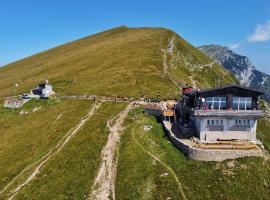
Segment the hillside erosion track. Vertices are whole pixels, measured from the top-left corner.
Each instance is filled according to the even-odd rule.
[[[40,173],[42,169],[49,161],[52,157],[62,150],[67,143],[78,133],[81,128],[95,113],[100,106],[102,104],[100,103],[93,105],[87,115],[81,118],[80,122],[74,127],[69,131],[67,133],[57,144],[56,146],[52,148],[49,152],[40,159],[34,163],[27,167],[16,177],[8,184],[6,186],[0,193],[1,196],[11,185],[17,181],[17,179],[21,177],[24,173],[25,172],[35,165],[37,165],[37,167],[35,167],[33,171],[27,178],[24,182],[19,185],[13,190],[8,194],[8,199],[10,200],[14,198],[22,188],[26,185],[32,180]]]
[[[87,95],[78,95],[62,96],[56,97],[58,96],[54,97],[60,99],[65,99],[82,100],[92,100],[96,101],[96,100],[104,102],[120,102],[118,103],[127,102],[131,102],[142,105],[145,105],[148,100],[147,98],[139,98],[129,97],[107,96],[89,95],[91,94]]]
[[[124,111],[120,112],[117,118],[115,123],[113,125],[113,120],[109,120],[107,123],[107,127],[109,128],[110,132],[107,143],[104,147],[102,151],[100,168],[99,169],[98,174],[93,185],[92,186],[90,195],[88,199],[95,200],[107,200],[111,199],[115,200],[115,181],[118,161],[118,157],[117,153],[118,143],[120,139],[120,134],[123,129],[122,125],[129,112],[135,107],[131,102]]]
[[[182,183],[181,183],[176,174],[174,170],[168,165],[164,162],[158,157],[153,154],[149,151],[145,149],[143,145],[138,141],[134,135],[135,135],[134,130],[134,128],[133,127],[132,134],[132,138],[135,143],[142,149],[142,151],[152,158],[157,161],[165,168],[171,173],[177,184],[179,192],[180,192],[182,199],[187,200],[187,198],[184,192]]]
[[[160,49],[162,53],[163,63],[163,70],[164,72],[172,82],[176,85],[178,85],[177,79],[176,81],[173,77],[172,77],[168,71],[169,69],[169,65],[167,61],[168,55],[172,55],[174,50],[174,48],[175,36],[173,36],[170,40],[166,49],[165,49],[161,47]]]

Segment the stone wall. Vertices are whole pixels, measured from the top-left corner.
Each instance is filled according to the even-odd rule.
[[[184,142],[184,140],[178,139],[171,130],[167,122],[163,122],[164,129],[168,137],[176,147],[186,154],[188,158],[195,160],[206,161],[222,161],[228,159],[235,159],[241,157],[263,157],[264,154],[262,150],[258,148],[253,150],[222,150],[216,149],[218,150],[212,149],[206,149],[194,147],[189,145]]]
[[[189,148],[188,155],[189,158],[194,160],[209,161],[222,161],[228,159],[235,159],[241,157],[263,157],[263,151],[259,149],[253,150],[214,150],[197,148],[191,147],[193,148]]]
[[[18,108],[22,107],[24,103],[23,100],[19,100],[11,98],[7,99],[5,99],[4,102],[4,107],[7,108]]]

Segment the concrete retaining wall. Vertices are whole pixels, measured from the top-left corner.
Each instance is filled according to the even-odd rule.
[[[214,150],[197,148],[191,147],[193,148],[189,148],[188,155],[189,158],[194,160],[209,161],[222,161],[228,159],[234,159],[242,157],[263,157],[263,153],[262,151],[258,149],[259,150]]]
[[[171,130],[166,125],[163,121],[163,125],[166,133],[168,137],[177,148],[178,148],[186,154],[187,154],[188,158],[195,160],[206,161],[222,161],[228,159],[235,159],[241,157],[263,157],[263,151],[258,148],[259,149],[251,150],[225,150],[207,149],[199,148],[188,145],[183,142],[183,140],[177,138]]]

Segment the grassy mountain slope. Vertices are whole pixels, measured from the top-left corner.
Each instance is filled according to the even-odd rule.
[[[43,157],[53,149],[60,142],[66,139],[66,134],[74,130],[75,125],[82,120],[93,104],[93,101],[81,100],[63,100],[59,101],[52,100],[48,101],[33,101],[20,110],[14,111],[2,108],[0,110],[0,123],[1,127],[0,134],[2,139],[0,142],[0,156],[1,160],[0,165],[1,170],[0,175],[0,199],[8,199],[12,191],[26,180],[35,170],[40,163],[44,160]],[[97,169],[100,164],[101,149],[106,143],[108,134],[107,121],[115,116],[127,105],[124,103],[109,103],[103,103],[96,113],[90,119],[71,139],[58,153],[54,154],[40,170],[41,172],[15,197],[18,199],[83,199],[90,191],[91,184],[93,184]],[[20,116],[21,110],[29,113]],[[34,112],[33,108],[41,108]]]
[[[270,151],[270,131],[269,133],[270,127],[270,108],[269,103],[265,102],[262,102],[261,107],[266,113],[265,117],[259,120],[258,122],[257,135],[260,140],[263,141],[264,144],[267,150]]]
[[[109,130],[106,126],[107,120],[113,117],[127,105],[123,104],[104,103],[98,111],[79,132],[70,143],[68,143],[62,151],[51,160],[49,164],[45,166],[42,172],[17,196],[17,199],[86,199],[89,194],[91,185],[93,184],[96,173],[100,165],[100,156],[102,148],[106,143]]]
[[[117,199],[204,199],[269,199],[270,195],[270,161],[259,158],[244,158],[219,162],[203,162],[190,160],[171,144],[165,136],[161,125],[157,123],[155,118],[151,117],[146,117],[142,114],[142,110],[138,109],[133,111],[126,122],[126,129],[122,137],[119,154],[118,172],[116,182],[116,195]],[[153,128],[149,131],[144,130],[145,125],[151,125]],[[264,136],[270,138],[269,134]],[[159,160],[156,159],[152,156],[156,156]],[[176,178],[172,175],[175,174]]]
[[[8,65],[0,69],[0,97],[17,93],[27,92],[34,87],[40,82],[49,79],[58,95],[65,94],[94,94],[99,95],[140,96],[143,94],[154,97],[159,93],[163,97],[169,97],[177,94],[177,89],[172,80],[185,82],[198,86],[209,86],[214,84],[215,78],[219,78],[223,83],[228,83],[235,82],[234,77],[226,70],[218,65],[208,66],[203,66],[213,62],[198,50],[189,44],[173,32],[166,29],[158,28],[133,28],[121,27],[100,33],[60,46]],[[19,84],[19,87],[15,88],[15,83]]]
[[[34,87],[41,81],[49,79],[58,95],[83,94],[139,96],[143,93],[154,98],[158,92],[163,97],[176,97],[178,90],[175,82],[180,81],[188,83],[198,87],[209,87],[214,85],[218,78],[222,84],[236,82],[235,78],[226,70],[215,64],[207,57],[173,32],[166,29],[154,28],[134,28],[120,27],[72,42],[38,54],[6,66],[0,69],[0,96],[7,96],[27,91]],[[270,184],[269,180],[270,168],[269,161],[258,158],[238,159],[234,161],[214,162],[203,162],[188,160],[164,135],[161,125],[156,122],[154,118],[147,118],[142,113],[142,108],[138,108],[130,113],[125,122],[125,129],[119,144],[117,155],[119,160],[116,178],[116,199],[194,199],[269,199]],[[48,101],[31,101],[22,108],[13,110],[0,107],[0,199],[5,199],[35,171],[36,167],[45,159],[41,159],[68,133],[74,130],[77,124],[83,121],[90,108],[99,103],[85,100],[65,100],[56,98]],[[106,143],[109,131],[106,125],[108,120],[116,116],[127,104],[121,103],[103,102],[97,111],[65,145],[61,150],[55,154],[39,169],[39,173],[27,184],[19,190],[14,199],[85,199],[89,196],[94,179],[97,175],[100,164],[102,149]],[[268,118],[261,121],[259,132],[269,150]],[[143,130],[144,125],[150,125],[154,126],[148,133]],[[15,83],[19,84],[19,88],[14,88]],[[41,108],[37,111],[33,112],[34,108]],[[28,114],[21,115],[22,110]],[[159,160],[152,158],[156,156]]]
[[[142,113],[142,107],[131,112],[125,122],[125,129],[120,141],[118,160],[119,160],[116,179],[116,199],[185,199],[269,199],[270,178],[269,180],[270,166],[269,160],[258,158],[247,158],[218,162],[203,162],[190,160],[177,149],[171,143],[164,135],[161,125],[152,117],[145,117]],[[10,192],[25,180],[37,166],[36,162],[56,144],[87,112],[92,105],[93,101],[77,100],[63,100],[59,101],[51,100],[49,102],[43,101],[32,102],[22,109],[30,113],[22,116],[18,112],[1,108],[1,135],[4,139],[0,141],[1,192],[15,177],[20,176],[0,195],[0,199],[6,199]],[[100,108],[69,142],[40,169],[40,173],[20,191],[14,199],[86,199],[89,195],[92,185],[100,164],[101,149],[106,143],[108,136],[107,120],[117,115],[127,104],[113,103],[102,103]],[[262,130],[264,143],[269,150],[269,135],[266,130]],[[154,127],[149,131],[144,131],[145,124]],[[32,112],[35,108],[42,106],[40,110]]]
[[[79,122],[81,117],[85,115],[91,106],[91,102],[87,101],[59,101],[52,100],[48,101],[33,101],[27,104],[24,108],[14,111],[0,107],[0,134],[1,138],[0,143],[0,166],[1,170],[0,175],[0,191],[2,191],[12,180],[17,181],[17,177],[23,170],[27,169],[25,173],[36,165],[34,163],[47,153],[51,148],[55,146],[60,139],[74,126]],[[27,113],[23,115],[19,114],[22,110]],[[34,112],[35,108],[41,108]]]

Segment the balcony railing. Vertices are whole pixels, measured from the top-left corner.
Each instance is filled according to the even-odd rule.
[[[206,128],[208,128],[209,131],[223,131],[224,130],[224,126],[222,125],[207,125]]]
[[[247,117],[260,118],[264,116],[265,114],[266,113],[262,110],[212,110],[214,109],[208,110],[202,110],[196,109],[194,110],[193,111],[193,115],[196,116],[200,116],[204,117],[209,116],[220,117],[224,116],[231,117],[236,117],[234,116],[241,117]]]
[[[231,127],[230,126],[229,131],[246,131],[252,127],[249,125],[235,125]]]

